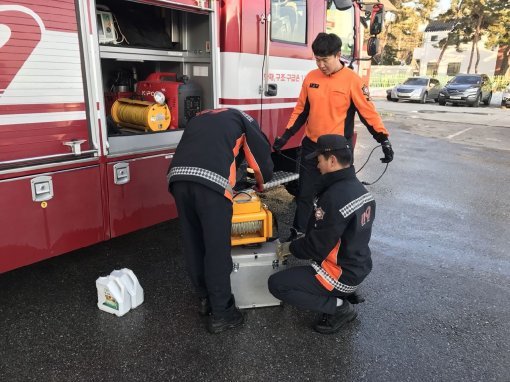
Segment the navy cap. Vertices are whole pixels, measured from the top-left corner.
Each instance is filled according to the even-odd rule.
[[[337,134],[326,134],[319,137],[317,141],[317,149],[312,153],[306,155],[305,159],[312,159],[325,152],[338,150],[345,149],[350,149],[350,145],[345,137]]]

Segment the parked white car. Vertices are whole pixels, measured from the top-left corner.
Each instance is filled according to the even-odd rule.
[[[425,103],[429,100],[438,101],[439,93],[441,86],[440,82],[436,79],[428,77],[410,77],[401,84],[397,85],[393,88],[387,90],[387,99],[396,102],[403,100],[418,101],[421,103]]]

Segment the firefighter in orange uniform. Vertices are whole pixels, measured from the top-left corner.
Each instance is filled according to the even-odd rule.
[[[299,98],[283,135],[275,139],[273,146],[274,150],[278,152],[283,148],[290,138],[305,126],[305,136],[302,141],[299,189],[296,201],[296,210],[290,236],[287,241],[300,237],[304,231],[309,217],[312,211],[312,201],[320,174],[316,167],[318,161],[314,158],[307,161],[306,156],[316,150],[318,137],[325,134],[339,134],[347,138],[351,148],[354,129],[354,120],[356,111],[376,141],[380,143],[384,154],[383,163],[390,163],[393,159],[393,150],[388,138],[389,134],[369,97],[369,91],[367,86],[358,75],[344,65],[340,59],[342,41],[336,34],[320,33],[313,42],[312,47],[318,69],[310,71],[304,80]]]
[[[354,168],[351,164],[352,158],[351,146],[344,136],[329,134],[318,137],[317,150],[309,155],[307,159],[317,158],[320,174],[320,183],[317,196],[314,200],[314,212],[310,217],[305,236],[292,241],[278,245],[277,255],[282,261],[291,254],[298,258],[311,260],[311,265],[295,266],[272,275],[268,281],[269,290],[276,298],[298,307],[322,313],[321,318],[315,323],[314,328],[318,333],[329,334],[336,333],[348,322],[356,318],[356,313],[351,304],[361,302],[354,293],[359,285],[372,270],[371,252],[369,246],[376,205],[373,197],[356,177]]]
[[[255,120],[244,112],[234,109],[218,109],[205,111],[194,117],[189,121],[177,148],[168,174],[169,188],[176,202],[182,234],[186,265],[192,282],[200,300],[199,315],[210,316],[207,326],[208,332],[217,333],[242,325],[244,318],[237,308],[231,291],[230,274],[232,270],[231,246],[232,206],[233,188],[236,182],[236,161],[243,157],[254,171],[255,178],[258,188],[271,179],[273,168],[270,143]]]

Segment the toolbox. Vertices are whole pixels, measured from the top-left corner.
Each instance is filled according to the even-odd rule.
[[[259,244],[258,246],[238,246],[232,248],[233,271],[231,274],[231,281],[232,291],[235,297],[236,304],[240,309],[247,308],[254,308],[280,305],[281,301],[272,296],[268,289],[267,279],[273,274],[286,268],[286,264],[279,261],[276,255],[276,241]]]

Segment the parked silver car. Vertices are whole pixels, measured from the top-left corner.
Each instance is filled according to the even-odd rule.
[[[502,94],[502,98],[501,105],[502,106],[510,107],[510,83],[504,90]]]
[[[440,82],[436,79],[428,77],[409,77],[407,80],[391,89],[387,89],[387,99],[396,102],[403,100],[418,101],[425,104],[428,100],[433,100],[437,102],[441,86]]]

